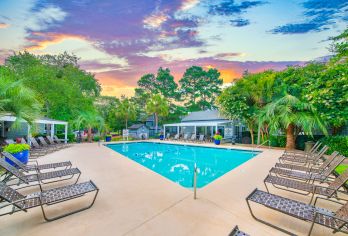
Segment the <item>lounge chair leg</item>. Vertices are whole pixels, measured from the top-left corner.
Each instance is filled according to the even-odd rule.
[[[65,217],[76,213],[81,212],[90,208],[94,205],[95,201],[99,191],[99,189],[97,189],[95,194],[93,200],[90,205],[86,206],[88,207],[81,208],[77,210],[66,213],[55,217],[49,218],[46,213],[42,204],[41,203],[41,208],[43,215],[44,219],[49,222]]]
[[[253,213],[249,202],[247,198],[246,202],[247,200],[247,206],[248,204],[249,211],[253,218],[261,223],[262,223],[278,230],[284,233],[289,235],[296,236],[296,235],[286,230],[279,227],[268,222],[262,220],[256,217]]]
[[[267,191],[269,194],[269,190],[265,181],[264,180],[264,184]]]

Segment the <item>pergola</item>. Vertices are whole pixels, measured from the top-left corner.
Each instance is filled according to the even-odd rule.
[[[223,126],[234,123],[231,121],[198,121],[196,122],[185,122],[169,124],[165,124],[164,127],[164,136],[165,138],[166,127],[177,127],[177,134],[181,133],[180,132],[180,127],[193,127],[194,129],[194,134],[197,135],[197,127],[212,127],[211,129],[211,133],[212,137],[214,135],[214,131],[213,130],[215,126],[215,131],[219,130],[218,129],[218,126]]]
[[[56,120],[44,117],[45,118],[41,118],[34,121],[34,123],[39,124],[50,125],[50,136],[53,137],[54,135],[55,129],[55,125],[64,125],[65,127],[65,135],[64,142],[67,143],[68,126],[68,122],[64,121]],[[0,117],[0,122],[2,123],[2,127],[4,127],[4,122],[15,122],[17,118],[14,116],[9,115],[5,115]],[[27,132],[27,136],[30,137],[31,137],[31,127],[28,122],[24,121],[26,120],[22,120],[19,122],[27,123],[27,128],[28,126]],[[3,128],[1,136],[4,137],[5,133],[4,135],[5,130]],[[30,140],[28,137],[28,142],[30,145]]]

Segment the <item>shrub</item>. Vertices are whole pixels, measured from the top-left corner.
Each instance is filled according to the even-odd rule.
[[[71,133],[67,135],[67,138],[69,143],[74,142],[76,141],[75,134]],[[57,134],[57,136],[59,139],[63,139],[65,138],[65,134]]]
[[[320,139],[320,140],[322,143],[330,147],[327,153],[327,154],[331,154],[332,152],[337,151],[341,154],[347,157],[348,157],[348,136],[330,136]]]
[[[286,145],[286,137],[284,136],[270,136],[270,145],[273,147],[285,147]]]
[[[322,135],[315,135],[311,136],[307,135],[298,135],[296,139],[296,148],[302,150],[304,150],[305,146],[305,142],[310,141],[316,142],[317,141],[326,136]]]
[[[217,134],[216,134],[213,136],[214,140],[222,140],[223,137],[221,135]]]
[[[8,145],[4,148],[5,153],[6,152],[8,152],[13,154],[16,153],[27,150],[30,150],[30,146],[27,144],[10,144]]]
[[[96,135],[93,137],[93,141],[97,142],[100,141],[100,136]]]

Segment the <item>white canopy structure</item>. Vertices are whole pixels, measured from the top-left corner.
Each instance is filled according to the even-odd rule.
[[[34,121],[34,123],[39,124],[50,125],[50,136],[53,137],[55,132],[55,125],[64,125],[65,127],[65,143],[67,143],[68,126],[68,122],[64,121],[56,120],[44,117]],[[4,137],[5,135],[5,131],[4,127],[5,127],[4,123],[7,122],[15,122],[17,118],[15,116],[7,115],[3,115],[5,116],[0,116],[1,127],[3,127],[1,130],[1,137]],[[23,120],[19,122],[26,123],[27,123],[27,137],[31,137],[31,128],[29,124],[24,120]],[[29,144],[30,143],[30,139],[28,139]]]

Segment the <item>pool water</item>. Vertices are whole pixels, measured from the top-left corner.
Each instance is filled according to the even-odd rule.
[[[200,188],[205,186],[226,173],[254,157],[259,152],[254,152],[243,150],[230,149],[222,148],[202,147],[190,145],[183,145],[169,144],[150,142],[135,142],[131,143],[108,144],[107,147],[152,170],[159,174],[184,187],[189,188],[193,188],[193,176],[195,164],[197,167],[198,172],[197,179],[197,187]]]

